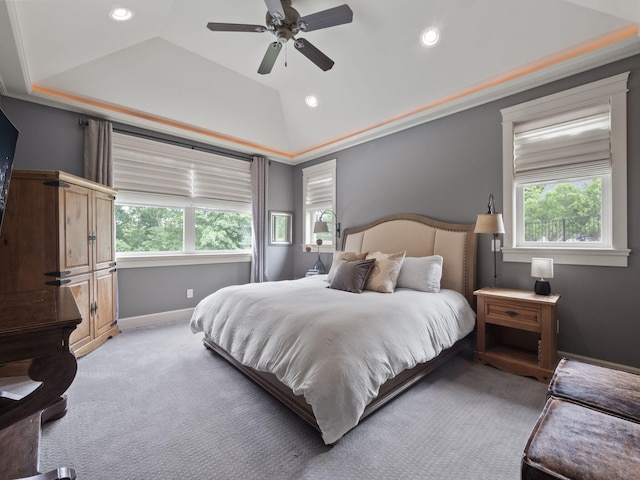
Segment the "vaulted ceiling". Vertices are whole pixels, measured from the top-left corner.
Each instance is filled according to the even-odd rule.
[[[217,22],[265,25],[265,0],[117,0],[0,0],[0,93],[193,139],[294,164],[424,122],[434,118],[640,52],[640,2],[634,0],[401,0],[390,2],[363,0],[293,0],[292,5],[303,16],[347,3],[353,12],[352,23],[299,34],[336,62],[332,69],[324,72],[287,42],[269,75],[256,73],[269,44],[275,40],[271,32],[212,32],[206,28],[208,22]],[[419,42],[420,33],[428,26],[438,27],[442,39],[435,47],[426,48]],[[114,7],[128,7],[135,14],[129,22],[114,22],[108,15]],[[312,109],[304,101],[308,95],[316,95],[319,105]]]

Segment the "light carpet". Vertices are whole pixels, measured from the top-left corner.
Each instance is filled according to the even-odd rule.
[[[79,480],[122,479],[428,479],[518,479],[522,454],[527,438],[545,402],[546,386],[534,380],[505,373],[491,367],[473,364],[469,352],[462,353],[367,419],[332,447],[323,445],[320,434],[212,352],[203,347],[200,335],[193,335],[185,323],[127,330],[78,362],[78,374],[68,392],[69,413],[63,418],[44,426],[41,449],[41,472],[64,466],[75,468]]]

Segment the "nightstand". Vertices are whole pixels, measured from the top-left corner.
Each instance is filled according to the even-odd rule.
[[[546,296],[537,295],[533,292],[500,288],[483,288],[473,292],[477,299],[477,348],[473,359],[478,363],[487,364],[515,374],[535,377],[542,382],[549,382],[552,376],[557,363],[557,343],[558,323],[556,309],[560,296],[554,294]]]

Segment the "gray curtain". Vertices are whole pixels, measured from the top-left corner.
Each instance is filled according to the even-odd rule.
[[[84,134],[84,177],[90,180],[109,186],[113,186],[112,137],[112,123],[100,120],[88,120]]]
[[[253,250],[251,270],[251,282],[263,282],[268,280],[267,271],[267,244],[269,229],[267,213],[268,160],[260,156],[254,156],[251,166],[252,196],[253,236]]]
[[[88,120],[84,128],[84,177],[88,179],[108,186],[113,187],[112,135],[112,123],[100,120]],[[119,319],[119,307],[118,274],[116,270],[115,277],[115,318]]]

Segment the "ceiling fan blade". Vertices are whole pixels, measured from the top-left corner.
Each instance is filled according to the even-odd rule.
[[[345,4],[340,6],[332,8],[319,12],[302,17],[297,20],[297,24],[301,31],[307,32],[352,22],[353,18],[353,13],[349,6]]]
[[[265,0],[265,3],[269,12],[273,18],[281,21],[285,19],[286,15],[283,8],[282,4],[280,0]]]
[[[294,43],[295,48],[320,68],[324,71],[326,71],[332,68],[335,63],[328,57],[308,41],[303,39],[296,39]]]
[[[258,71],[259,74],[269,74],[271,71],[280,52],[282,48],[282,44],[278,42],[274,42],[270,44],[260,65]]]
[[[266,27],[259,25],[240,24],[222,23],[217,23],[211,22],[207,24],[207,28],[212,31],[237,32],[254,32],[261,33],[266,31],[268,29]]]

